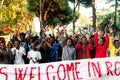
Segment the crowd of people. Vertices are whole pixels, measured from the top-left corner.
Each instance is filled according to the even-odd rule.
[[[115,57],[120,55],[120,34],[114,35],[113,36],[114,32],[112,28],[110,28],[108,33],[107,34],[104,30],[100,31],[98,29],[95,31],[88,33],[87,32],[84,36],[81,32],[79,34],[75,33],[71,36],[61,30],[57,29],[58,30],[56,36],[53,34],[46,35],[44,29],[41,30],[40,35],[40,36],[31,34],[31,30],[26,33],[24,33],[24,32],[20,34],[20,38],[18,38],[16,34],[11,38],[7,44],[7,46],[4,39],[0,39],[0,64],[36,64],[52,62],[67,60],[74,60],[87,59],[100,58],[111,57]]]

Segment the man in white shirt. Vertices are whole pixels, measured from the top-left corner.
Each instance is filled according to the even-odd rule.
[[[24,62],[23,58],[26,54],[25,48],[21,47],[20,46],[20,42],[17,40],[15,40],[14,46],[11,50],[13,55],[14,55],[14,64],[24,64]]]
[[[41,53],[38,51],[37,50],[34,43],[32,43],[31,46],[32,46],[32,50],[28,52],[27,58],[29,59],[29,64],[39,64],[40,60],[41,62],[42,56],[41,58]]]

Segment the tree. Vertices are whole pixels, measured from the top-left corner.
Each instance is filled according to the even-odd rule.
[[[79,7],[78,9],[79,11],[80,7],[81,0],[76,0],[78,1],[74,0],[68,0],[70,1],[74,4],[73,15],[73,35],[75,32],[75,24],[77,17],[76,12],[76,8]]]
[[[108,9],[101,10],[103,11],[98,13],[97,14],[97,24],[99,21],[99,27],[100,29],[108,31],[108,30],[110,27],[114,28],[115,21],[113,20],[115,19],[114,14],[115,14],[113,10],[110,8]],[[116,24],[117,32],[120,32],[120,26],[119,28],[120,24],[120,18],[119,13],[120,15],[120,9],[119,11],[120,7],[119,6],[117,12],[116,17],[117,15],[116,20]]]
[[[106,30],[108,32],[109,29],[114,23],[113,13],[114,14],[112,11],[111,13],[107,13],[104,15],[98,15],[97,22],[98,23],[99,21],[99,26],[98,24],[99,28],[99,29],[104,30]],[[100,13],[102,14],[101,11]],[[109,10],[108,12],[110,12]],[[104,11],[103,10],[103,12],[104,12]]]
[[[56,25],[54,24],[59,23],[63,25],[68,24],[72,19],[72,10],[68,4],[68,1],[66,0],[44,0],[44,6],[42,5],[43,10],[41,11],[43,11],[41,16],[42,18],[44,28],[46,25]],[[27,0],[27,7],[30,12],[32,12],[32,14],[38,17],[40,17],[40,1],[36,0],[32,0],[31,2],[31,0]]]
[[[92,7],[93,19],[93,27],[96,31],[96,13],[95,4],[95,0],[92,0]]]
[[[115,4],[110,7],[115,7],[114,16],[114,22],[113,27],[116,28],[117,28],[117,9],[119,4],[118,3],[120,0],[114,0]],[[114,1],[112,0],[107,0],[106,4],[107,3],[110,3]]]
[[[3,28],[7,26],[12,30],[10,31],[16,32],[18,28],[18,22],[20,24],[21,28],[21,30],[22,28],[24,32],[25,31],[25,27],[27,27],[29,23],[32,18],[32,17],[27,11],[25,7],[25,0],[3,0],[2,3],[1,7],[0,8],[0,16],[1,14],[0,21],[0,28],[1,26],[0,30],[1,32]]]
[[[79,4],[80,6],[80,4],[84,6],[85,7],[92,7],[93,17],[93,28],[96,28],[96,13],[95,4],[95,0],[68,0],[74,3],[74,9],[73,13],[78,5]],[[73,23],[73,31],[74,29],[74,21]],[[76,2],[76,6],[75,4]]]

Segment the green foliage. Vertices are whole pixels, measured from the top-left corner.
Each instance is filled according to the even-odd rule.
[[[111,13],[104,15],[98,16],[97,19],[99,21],[96,21],[100,23],[100,29],[105,30],[105,28],[108,32],[108,28],[111,27],[115,27],[114,24],[114,12],[111,12]],[[120,11],[116,11],[118,12],[117,17],[117,22],[116,27],[118,32],[120,29],[120,16],[119,15]]]
[[[116,11],[118,12],[117,17],[117,28],[120,33],[120,15],[119,17],[120,13],[120,10]]]
[[[35,16],[39,16],[39,9],[40,5],[39,7],[40,3],[39,0],[27,0],[27,6],[26,4],[27,9],[32,13],[33,16],[37,15]],[[35,13],[35,11],[36,11],[36,12]]]
[[[115,11],[106,15],[105,15],[103,20],[101,20],[102,22],[101,23],[102,27],[100,28],[104,29],[108,27],[116,27],[119,32],[120,28],[119,25],[120,27],[120,18],[119,13],[120,15],[120,9],[118,12],[117,8],[118,8],[120,4],[118,3],[120,0],[106,0],[106,4],[108,4],[112,2],[116,3],[115,4],[110,6],[114,7],[112,6],[116,7]],[[118,17],[115,17],[115,13],[117,13],[116,16]],[[116,20],[116,26],[114,23]]]
[[[44,21],[45,24],[55,25],[57,23],[66,24],[70,22],[71,20],[72,22],[72,15],[73,17],[72,13],[72,9],[69,7],[68,2],[67,0],[45,0],[43,8],[43,12],[42,17]],[[27,7],[29,11],[34,13],[33,16],[35,14],[38,18],[40,15],[40,4],[39,0],[27,0]]]
[[[85,7],[91,7],[92,5],[92,0],[68,0],[73,3],[75,3],[73,2],[80,4],[81,4]]]
[[[3,28],[7,26],[11,28],[10,29],[15,32],[16,32],[16,31],[18,27],[18,23],[22,24],[21,25],[21,27],[26,26],[31,19],[31,17],[27,11],[26,12],[25,4],[25,0],[4,0],[4,1],[1,8],[0,9],[0,16],[1,14],[0,19],[0,30],[1,32]]]
[[[106,0],[106,4],[110,3],[115,0]]]
[[[100,29],[104,30],[106,27],[111,27],[113,25],[114,21],[113,13],[108,13],[110,14],[98,16],[98,21],[100,24]]]
[[[82,0],[82,2],[81,2],[83,6],[87,7],[91,7],[92,5],[92,0]]]

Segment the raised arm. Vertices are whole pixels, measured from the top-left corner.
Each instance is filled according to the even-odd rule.
[[[107,33],[106,36],[106,37],[104,45],[107,49],[109,45],[109,37]]]
[[[94,49],[93,48],[93,45],[89,44],[87,44],[86,53],[86,58],[91,58],[90,54],[90,50]]]
[[[109,49],[110,49],[114,46],[112,42],[113,42],[113,41],[112,37],[109,37]]]
[[[75,49],[77,50],[81,49],[81,45],[80,44],[76,44]]]
[[[94,36],[94,45],[97,46],[98,46],[98,33],[95,33]]]

